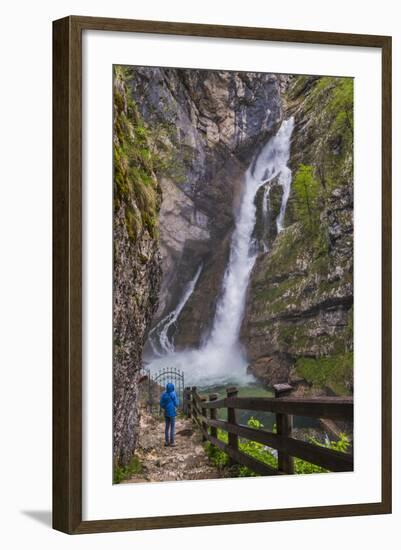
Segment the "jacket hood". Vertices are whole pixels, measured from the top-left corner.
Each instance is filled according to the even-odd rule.
[[[166,386],[166,390],[169,394],[170,393],[174,391],[174,384],[172,383],[168,383]]]

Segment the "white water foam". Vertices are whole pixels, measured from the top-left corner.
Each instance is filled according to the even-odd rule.
[[[286,209],[287,203],[291,189],[292,173],[289,167],[285,165],[280,173],[279,180],[279,184],[283,187],[283,192],[280,211],[276,221],[277,231],[279,234],[284,228],[284,220]]]
[[[270,198],[270,194],[271,186],[268,184],[266,184],[264,191],[262,203],[262,214],[264,231],[265,235],[267,232],[270,220],[270,203],[269,205]],[[269,250],[269,245],[266,237],[261,244],[264,253],[267,253]]]
[[[278,183],[283,187],[283,192],[280,211],[276,221],[278,232],[283,231],[285,212],[291,186],[291,172],[287,165],[290,155],[290,142],[294,121],[292,117],[283,123],[275,136],[270,139],[255,158],[246,172],[240,206],[235,219],[235,228],[232,236],[229,259],[223,279],[221,294],[218,301],[210,335],[204,344],[199,348],[175,352],[173,345],[166,349],[160,339],[160,347],[167,353],[150,361],[149,368],[154,371],[167,366],[184,370],[188,383],[206,386],[216,384],[229,383],[246,384],[254,379],[246,372],[248,361],[238,339],[245,308],[246,294],[251,272],[257,256],[257,245],[252,237],[256,221],[256,212],[255,199],[257,191],[264,185],[268,186],[279,175]],[[173,312],[162,321],[163,327],[176,321],[184,305],[178,313],[169,319]]]
[[[173,353],[175,350],[173,336],[169,336],[169,330],[176,322],[181,312],[194,290],[200,275],[203,266],[200,265],[193,278],[187,285],[181,298],[176,308],[165,317],[149,332],[148,339],[153,351],[155,355],[160,357],[168,353]]]

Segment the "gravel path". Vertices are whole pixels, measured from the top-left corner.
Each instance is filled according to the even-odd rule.
[[[164,447],[164,418],[151,415],[142,409],[140,424],[140,439],[139,446],[135,454],[139,459],[142,465],[142,472],[123,482],[128,483],[154,482],[180,480],[213,479],[223,477],[222,473],[210,463],[202,444],[200,432],[194,428],[190,419],[180,416],[176,418],[175,447]]]

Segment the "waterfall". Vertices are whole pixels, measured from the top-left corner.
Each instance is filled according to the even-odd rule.
[[[174,346],[173,337],[170,338],[168,333],[170,328],[175,324],[181,312],[194,290],[203,267],[202,263],[197,270],[193,279],[189,281],[179,302],[175,309],[172,311],[157,324],[150,332],[148,338],[154,352],[157,356],[161,356],[167,353],[173,353],[175,349]],[[159,348],[160,348],[162,353],[160,353]]]
[[[208,385],[227,382],[245,383],[249,377],[246,373],[247,360],[239,341],[239,335],[245,307],[247,289],[250,277],[258,252],[258,247],[252,236],[256,221],[256,210],[255,199],[257,192],[262,186],[266,186],[265,195],[267,200],[271,182],[278,176],[278,183],[282,186],[283,190],[280,212],[276,220],[278,232],[283,229],[285,212],[291,185],[291,172],[287,165],[290,154],[290,142],[294,121],[292,117],[283,122],[276,135],[272,137],[253,160],[245,175],[244,185],[239,208],[235,216],[235,226],[231,241],[229,260],[224,274],[221,293],[217,303],[216,311],[209,337],[200,349],[175,352],[173,347],[164,350],[169,353],[164,357],[157,358],[151,363],[150,368],[158,368],[169,365],[185,370],[189,379],[194,383]],[[168,320],[166,324],[176,322],[183,305],[173,321]],[[166,337],[169,328],[163,325]]]
[[[279,183],[283,189],[283,194],[281,204],[280,212],[278,216],[276,221],[277,231],[279,234],[284,228],[284,219],[287,203],[289,196],[291,188],[292,177],[292,173],[290,169],[285,165],[280,173],[279,179]]]
[[[235,229],[233,233],[229,260],[224,277],[222,295],[218,303],[214,322],[208,345],[214,347],[222,347],[230,349],[238,340],[245,304],[246,292],[251,272],[257,256],[256,248],[252,236],[256,221],[256,210],[255,199],[258,189],[272,181],[279,174],[279,184],[283,186],[283,195],[280,212],[276,225],[282,229],[286,206],[290,190],[291,178],[291,172],[286,165],[289,159],[290,140],[293,127],[293,118],[283,122],[277,134],[267,143],[246,173],[245,178],[245,183],[240,206],[235,222]]]
[[[268,231],[270,220],[270,211],[269,213],[270,206],[269,202],[270,198],[270,191],[271,187],[267,184],[264,191],[262,203],[262,209],[263,227],[265,238],[261,244],[263,249],[263,252],[267,253],[269,250],[269,245],[268,240],[266,237]]]

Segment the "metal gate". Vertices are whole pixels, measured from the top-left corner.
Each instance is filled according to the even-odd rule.
[[[184,373],[176,368],[164,368],[157,372],[152,374],[148,371],[148,404],[149,412],[159,414],[161,414],[161,410],[159,405],[161,394],[165,390],[168,383],[173,383],[175,387],[175,391],[178,399],[178,406],[182,411],[184,396]]]

